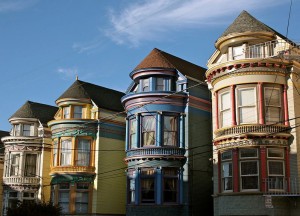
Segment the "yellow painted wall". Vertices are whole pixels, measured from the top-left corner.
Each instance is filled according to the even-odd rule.
[[[44,151],[43,158],[40,158],[43,160],[42,175],[42,193],[40,198],[42,202],[43,201],[48,202],[50,199],[50,193],[51,189],[50,184],[51,178],[49,174],[50,172],[50,166],[51,150],[49,149],[48,151]]]
[[[126,165],[123,160],[125,156],[125,140],[123,141],[112,139],[100,137],[97,141],[96,146],[96,175],[94,183],[93,198],[92,208],[93,213],[110,214],[125,214],[126,208],[126,177],[125,173]],[[120,150],[118,151],[105,151],[107,150]]]

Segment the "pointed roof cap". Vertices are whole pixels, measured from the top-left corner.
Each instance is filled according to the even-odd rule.
[[[84,99],[88,99],[93,100],[93,101],[98,107],[116,111],[123,111],[124,109],[121,104],[121,99],[124,95],[124,93],[114,90],[93,84],[79,80],[76,80],[57,100],[63,99],[65,98]]]
[[[234,21],[224,32],[221,36],[222,37],[234,33],[253,32],[268,32],[275,33],[274,30],[269,27],[263,23],[258,20],[247,12],[248,11],[243,10],[240,14]]]
[[[57,107],[52,106],[44,104],[34,102],[30,101],[26,101],[24,105],[15,112],[10,118],[34,118],[38,119],[41,123],[45,124],[49,121],[55,118],[54,117],[54,116],[58,109]]]
[[[204,80],[204,76],[206,69],[187,61],[170,54],[160,50],[156,48],[154,48],[142,61],[134,70],[134,71],[142,69],[153,68],[164,68],[175,69],[177,70],[184,75],[186,75],[194,78],[200,80]]]

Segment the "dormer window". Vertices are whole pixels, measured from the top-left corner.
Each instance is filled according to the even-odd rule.
[[[33,125],[29,124],[16,124],[15,126],[14,124],[13,131],[13,135],[16,136],[33,136],[34,134]]]
[[[159,77],[157,78],[156,79],[156,90],[159,91],[164,91],[165,90],[164,87],[164,78],[160,77]]]
[[[23,136],[30,136],[31,134],[31,125],[25,124],[23,126]]]
[[[74,118],[82,118],[82,106],[74,106]]]
[[[84,111],[83,113],[84,109],[83,106],[79,105],[69,105],[71,106],[67,106],[63,107],[62,111],[63,113],[63,118],[65,119],[69,119],[73,118],[76,119],[80,119],[84,118]]]
[[[235,46],[237,47],[232,47],[232,56],[233,60],[237,60],[245,58],[243,47],[244,46]]]
[[[142,90],[143,92],[148,91],[150,90],[149,85],[150,81],[149,83],[149,78],[145,79],[143,79],[141,80]]]
[[[63,107],[63,115],[64,119],[69,119],[70,117],[70,107]]]

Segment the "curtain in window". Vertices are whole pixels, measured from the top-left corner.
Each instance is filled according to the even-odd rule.
[[[230,126],[231,124],[232,119],[231,108],[231,102],[230,93],[228,92],[221,94],[220,99],[221,99],[220,104],[220,112],[221,126],[223,127]]]
[[[61,145],[61,163],[62,167],[64,165],[71,165],[72,146],[72,144],[71,139],[67,139],[69,140],[62,140]]]
[[[88,211],[88,192],[84,192],[76,191],[76,196],[75,201],[76,201],[75,205],[75,209],[76,213],[87,213]]]
[[[130,144],[130,148],[137,148],[136,132],[137,128],[137,123],[136,119],[131,119],[130,122],[130,141],[129,139]]]
[[[61,208],[62,208],[62,212],[64,213],[68,213],[69,211],[69,201],[70,203],[69,191],[59,191],[59,198],[58,203]]]
[[[142,122],[143,140],[143,146],[155,145],[155,126],[156,120],[154,116],[145,116],[142,118]]]
[[[89,166],[90,162],[90,140],[84,139],[79,139],[78,141],[77,158],[77,165],[82,166]]]
[[[74,106],[74,118],[76,118],[81,119],[82,117],[82,106]]]
[[[10,174],[11,176],[15,176],[19,175],[19,168],[20,154],[12,154],[11,157],[11,170]]]
[[[239,115],[239,122],[242,123],[255,123],[257,122],[256,109],[256,101],[255,90],[254,88],[251,88],[247,89],[240,89],[238,92]]]
[[[163,127],[164,133],[164,145],[168,145],[175,146],[177,145],[177,117],[173,116],[165,116],[164,119],[164,129]]]
[[[25,168],[24,175],[30,177],[35,177],[36,175],[36,167],[37,155],[35,154],[26,154],[25,164]]]
[[[20,125],[18,124],[19,125],[14,125],[14,135],[16,136],[20,136]]]
[[[222,166],[223,188],[224,191],[228,190],[232,190],[233,189],[232,184],[232,163],[230,162],[226,162],[228,163],[222,163]]]
[[[23,136],[30,136],[31,134],[31,125],[24,124],[23,127]]]
[[[141,199],[143,203],[154,203],[155,198],[154,195],[154,176],[153,178],[141,179]]]

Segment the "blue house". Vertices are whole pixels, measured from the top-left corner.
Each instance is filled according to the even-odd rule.
[[[211,137],[211,104],[210,93],[204,80],[206,69],[157,49],[153,49],[150,54],[129,74],[133,81],[126,93],[122,98],[122,103],[127,113],[126,124],[126,154],[125,161],[128,165],[127,174],[127,215],[170,215],[174,216],[185,215],[197,215],[204,212],[208,215],[212,215],[212,165],[210,160],[212,156]]]

